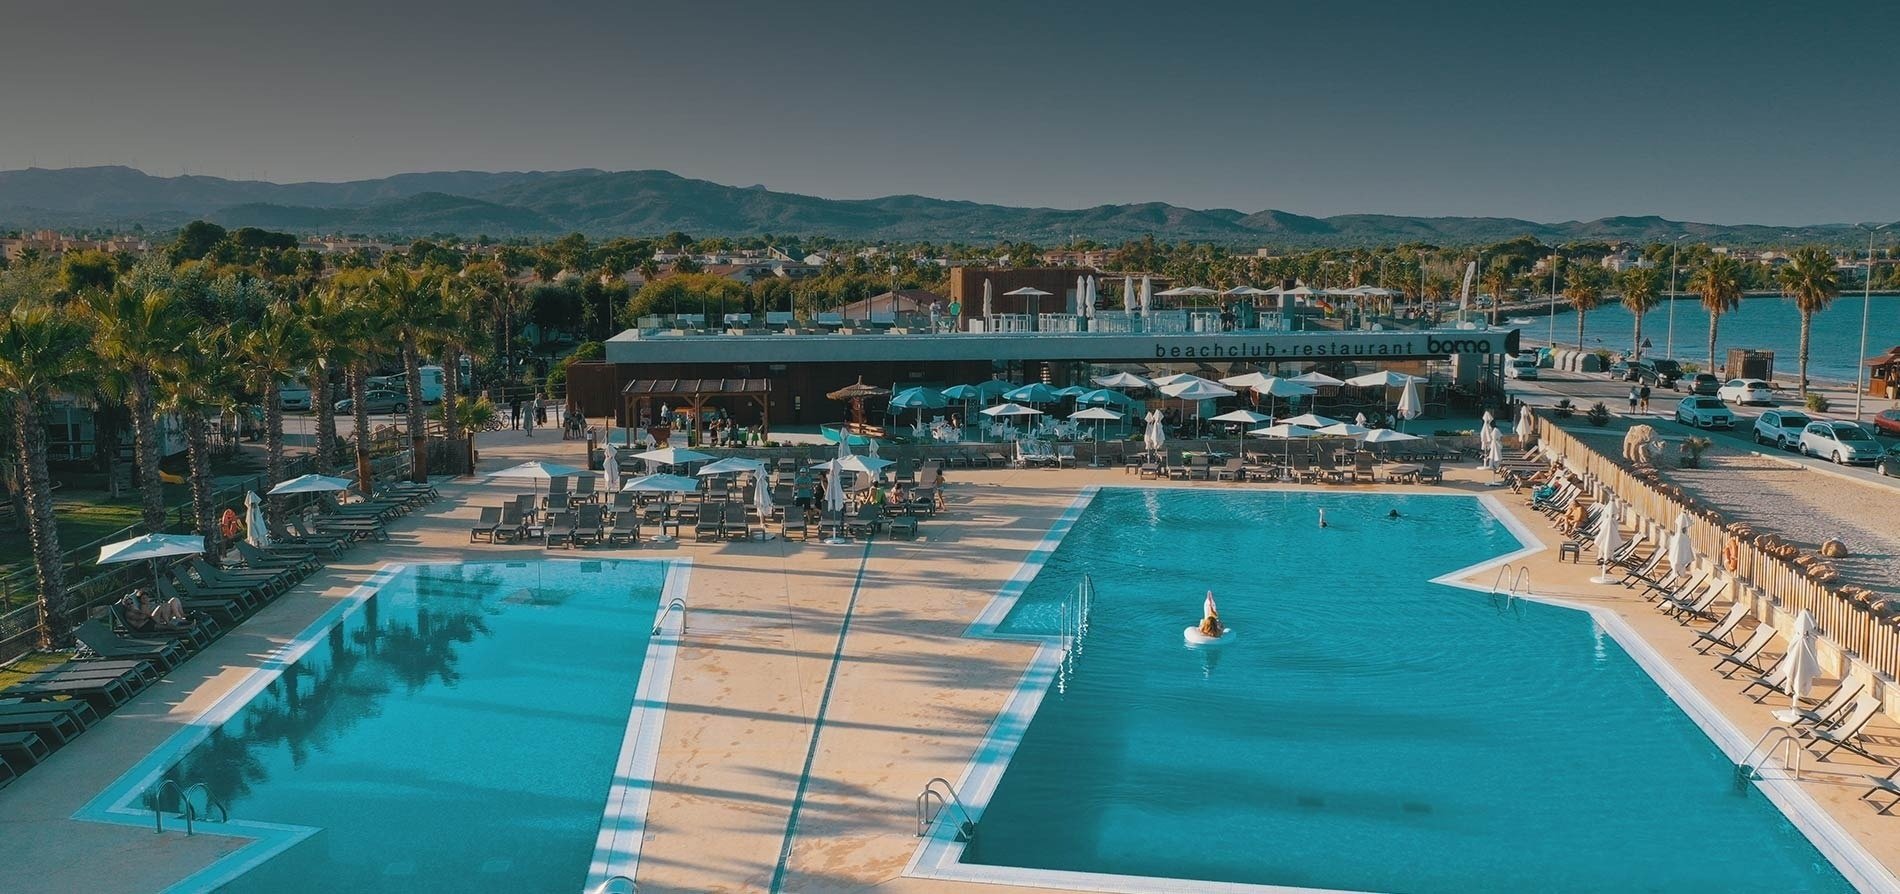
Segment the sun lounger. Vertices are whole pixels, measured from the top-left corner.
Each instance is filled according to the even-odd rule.
[[[591,546],[600,544],[604,524],[603,515],[600,505],[588,504],[580,507],[570,539],[575,546]],[[583,478],[583,482],[592,480]]]
[[[1744,689],[1742,694],[1747,694],[1751,689],[1760,688],[1764,691],[1753,699],[1758,703],[1764,698],[1770,695],[1790,695],[1786,662],[1776,662],[1764,673],[1753,677]]]
[[[883,524],[881,507],[873,505],[860,506],[855,516],[849,520],[846,526],[847,533],[868,536],[874,535],[881,529]]]
[[[99,714],[105,714],[123,704],[149,684],[149,680],[135,668],[104,669],[105,662],[75,662],[57,669],[28,676],[8,687],[7,694],[33,700],[64,698],[84,700]],[[67,668],[82,667],[86,665],[97,665],[88,671],[68,671]],[[150,663],[140,661],[140,665],[150,669]]]
[[[819,525],[821,538],[825,536],[843,538],[846,532],[846,520],[844,514],[840,512],[829,512],[822,516]]]
[[[1843,711],[1857,700],[1867,688],[1864,680],[1856,679],[1851,681],[1842,680],[1828,697],[1811,709],[1796,709],[1796,716],[1792,722],[1795,727],[1819,726],[1829,724]],[[1769,693],[1755,699],[1758,702]]]
[[[579,503],[593,503],[597,501],[599,496],[594,477],[579,477],[572,495],[572,501]]]
[[[1699,653],[1707,654],[1710,648],[1718,645],[1732,649],[1737,645],[1729,638],[1748,614],[1748,607],[1742,600],[1735,600],[1724,617],[1707,630],[1698,632],[1696,640],[1691,643]]]
[[[1768,673],[1766,669],[1758,664],[1763,652],[1772,641],[1775,634],[1774,628],[1768,624],[1762,624],[1757,626],[1749,638],[1731,653],[1719,656],[1713,669],[1722,670],[1724,678],[1731,678],[1735,672],[1746,669],[1759,675]]]
[[[79,658],[126,659],[140,659],[152,661],[163,673],[179,665],[186,656],[186,650],[177,640],[131,639],[121,637],[99,620],[87,620],[76,626],[72,633],[81,646]]]
[[[211,586],[203,584],[184,572],[174,569],[170,583],[187,599],[227,599],[237,601],[248,613],[262,606],[266,600],[259,589],[252,587]]]
[[[187,604],[187,626],[165,627],[154,624],[142,629],[134,629],[127,619],[123,607],[116,602],[106,607],[112,631],[124,637],[160,640],[179,640],[188,651],[196,651],[208,645],[222,633],[222,626],[207,613],[195,611]]]
[[[479,520],[469,528],[469,542],[485,541],[494,544],[502,519],[502,507],[481,507]]]
[[[1896,805],[1900,805],[1900,767],[1884,777],[1867,774],[1862,775],[1870,786],[1867,792],[1862,795],[1861,799],[1873,804],[1875,798],[1888,795],[1889,799],[1885,806],[1880,806],[1876,813],[1886,816]]]
[[[915,515],[902,515],[889,520],[889,533],[891,537],[902,537],[906,539],[915,539],[918,528],[918,521]]]
[[[90,704],[82,700],[22,702],[0,704],[0,732],[32,732],[55,746],[71,741],[98,719],[98,713]]]
[[[1668,550],[1659,545],[1643,562],[1636,566],[1629,568],[1621,582],[1626,588],[1633,588],[1635,582],[1650,580],[1656,575],[1667,555]]]
[[[339,534],[321,534],[309,532],[293,523],[287,523],[272,532],[273,541],[280,547],[291,546],[302,548],[333,558],[338,557],[351,543],[351,537]]]
[[[14,766],[23,769],[36,765],[50,755],[51,749],[38,735],[32,732],[0,732],[0,756]]]
[[[1658,603],[1659,607],[1667,613],[1678,618],[1701,617],[1716,600],[1724,587],[1720,581],[1704,574],[1688,587],[1675,593],[1662,596]]]
[[[251,606],[240,599],[217,596],[193,597],[180,592],[171,581],[161,579],[157,583],[158,598],[163,601],[177,597],[189,612],[206,614],[226,627],[233,626],[251,612]]]
[[[640,514],[630,508],[614,514],[612,525],[607,534],[606,541],[611,546],[630,546],[638,543],[641,524]]]
[[[271,550],[260,549],[241,540],[232,544],[246,567],[255,568],[283,568],[295,570],[300,576],[306,576],[320,568],[323,564],[306,550],[293,553],[282,553]]]
[[[544,549],[550,549],[557,546],[568,547],[572,545],[577,519],[570,513],[559,513],[551,516],[543,528],[542,535]]]
[[[737,502],[727,503],[723,513],[722,536],[729,540],[747,540],[751,538],[752,528],[748,511],[749,504]]]
[[[1840,720],[1830,726],[1812,728],[1806,734],[1809,740],[1808,750],[1818,759],[1826,760],[1836,751],[1843,748],[1868,758],[1874,758],[1861,744],[1866,728],[1881,709],[1881,701],[1875,696],[1863,694]]]
[[[1233,457],[1225,461],[1222,466],[1215,470],[1217,480],[1241,482],[1245,480],[1247,476],[1244,461],[1237,457]]]
[[[694,522],[694,536],[696,541],[715,540],[723,539],[724,533],[724,519],[723,510],[715,508],[709,511],[701,507],[697,512],[698,516]]]
[[[263,587],[273,595],[281,594],[296,583],[299,577],[294,571],[279,567],[214,567],[202,557],[193,556],[188,559],[189,565],[199,578],[208,583],[228,583],[238,585],[251,585]]]

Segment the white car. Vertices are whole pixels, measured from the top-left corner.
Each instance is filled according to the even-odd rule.
[[[1523,380],[1534,380],[1538,379],[1539,359],[1535,354],[1528,353],[1511,357],[1505,368],[1505,373],[1508,378]]]
[[[1762,413],[1756,420],[1753,427],[1754,439],[1759,444],[1771,444],[1783,450],[1795,449],[1800,443],[1804,429],[1814,420],[1798,411],[1769,410]]]
[[[1864,429],[1854,422],[1811,422],[1804,430],[1800,440],[1800,451],[1806,455],[1826,458],[1836,463],[1847,464],[1873,464],[1879,461],[1884,451],[1880,444]]]
[[[286,384],[279,387],[279,408],[286,411],[306,411],[312,408],[311,394],[307,387],[295,384]]]
[[[1735,423],[1735,416],[1721,399],[1714,397],[1690,396],[1682,399],[1678,402],[1674,418],[1680,423],[1694,427],[1732,429]]]
[[[1776,403],[1772,389],[1767,382],[1756,379],[1738,379],[1729,380],[1717,390],[1717,396],[1724,401],[1738,405],[1757,404],[1771,406]]]

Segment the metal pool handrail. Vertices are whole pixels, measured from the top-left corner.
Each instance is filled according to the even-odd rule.
[[[924,837],[945,808],[954,804],[963,818],[957,828],[956,840],[967,843],[975,840],[976,824],[970,812],[960,799],[952,784],[940,776],[930,780],[919,795],[916,802],[918,825],[917,837]],[[937,809],[930,810],[932,801],[936,804]]]
[[[637,894],[638,890],[637,883],[630,877],[623,875],[614,875],[605,880],[599,885],[592,889],[589,894],[609,894],[614,890],[613,885],[617,882],[625,882],[626,886],[625,890],[626,894]]]
[[[676,609],[679,613],[681,620],[680,624],[682,636],[686,625],[686,605],[683,598],[675,597],[663,608],[652,629],[652,635],[660,635],[666,617]]]
[[[1798,779],[1801,775],[1801,748],[1800,734],[1790,726],[1776,725],[1764,732],[1736,766],[1738,782],[1752,781],[1761,778],[1757,768],[1749,762],[1756,757],[1766,758],[1772,756],[1776,748],[1781,748],[1783,753],[1782,763],[1792,771],[1794,777]]]
[[[181,807],[180,816],[185,820],[187,837],[194,833],[194,821],[197,817],[197,809],[188,795],[194,791],[204,791],[206,810],[206,820],[210,819],[212,807],[217,808],[218,822],[229,822],[228,810],[222,803],[215,800],[204,782],[198,782],[182,788],[175,779],[166,779],[148,795],[154,812],[155,832],[162,833],[162,795],[169,789],[176,792]]]

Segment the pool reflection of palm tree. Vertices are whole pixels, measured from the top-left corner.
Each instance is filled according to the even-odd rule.
[[[486,616],[496,611],[486,601],[502,589],[493,569],[422,566],[416,570],[417,602],[414,621],[386,617],[378,596],[367,600],[359,616],[329,630],[325,660],[303,660],[289,666],[235,718],[218,728],[164,776],[184,787],[203,781],[214,798],[227,806],[251,794],[252,788],[269,777],[262,751],[282,747],[295,767],[304,765],[314,751],[322,751],[364,719],[380,714],[381,703],[399,681],[411,693],[436,679],[452,687],[457,681],[458,646],[492,634]],[[167,795],[167,809],[176,809],[176,797]]]

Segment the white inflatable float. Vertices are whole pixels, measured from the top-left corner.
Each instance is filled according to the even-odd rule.
[[[1221,645],[1230,641],[1237,635],[1232,627],[1224,628],[1220,636],[1212,637],[1202,633],[1198,625],[1186,627],[1183,632],[1185,643],[1192,647]]]

